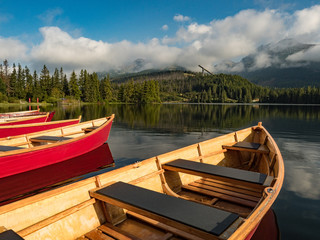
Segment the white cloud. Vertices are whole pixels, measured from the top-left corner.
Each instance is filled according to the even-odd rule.
[[[68,70],[74,70],[86,69],[92,71],[99,71],[108,70],[114,68],[119,68],[124,65],[132,63],[135,59],[140,58],[145,59],[155,67],[158,66],[166,66],[170,59],[174,61],[181,50],[175,47],[170,47],[160,44],[159,40],[155,38],[147,43],[141,43],[135,44],[128,41],[123,41],[112,44],[100,41],[97,41],[82,37],[78,38],[74,38],[57,27],[45,27],[40,29],[43,39],[42,43],[33,47],[30,54],[31,60],[38,67],[44,64],[46,64],[53,67],[62,66]]]
[[[83,37],[80,33],[71,35],[72,31],[67,32],[57,27],[44,27],[40,29],[43,39],[40,43],[29,49],[20,41],[9,38],[0,38],[0,53],[3,58],[28,60],[35,66],[41,67],[45,64],[54,67],[61,67],[71,70],[76,70],[84,68],[91,71],[106,71],[113,68],[118,68],[130,64],[136,59],[141,58],[151,67],[162,67],[177,64],[196,71],[199,63],[210,70],[214,69],[214,65],[222,61],[239,59],[249,54],[255,54],[258,46],[273,42],[277,42],[285,38],[291,38],[301,40],[306,43],[320,43],[320,4],[312,7],[298,11],[292,14],[280,11],[267,9],[263,11],[249,10],[244,10],[234,15],[219,20],[213,19],[210,23],[204,24],[193,22],[186,23],[177,30],[174,36],[167,36],[162,39],[155,38],[147,42],[134,43],[126,40],[114,43],[99,41]],[[320,47],[314,47],[305,52],[301,52],[290,56],[287,60],[296,61],[302,60],[319,61]],[[269,67],[272,62],[278,60],[271,58],[266,52],[256,56],[253,68]],[[42,15],[47,17],[48,22],[52,22],[61,13],[60,9]],[[174,20],[181,22],[191,21],[189,17],[179,14],[174,16]],[[240,69],[244,66],[230,64],[224,64],[223,68],[229,66],[235,69]],[[167,31],[169,26],[163,25],[162,30]]]
[[[305,51],[301,51],[291,55],[286,59],[294,62],[303,61],[320,62],[320,45],[315,45],[317,46],[312,47]]]
[[[167,31],[169,29],[168,25],[164,24],[166,25],[163,25],[161,29],[165,31]]]
[[[25,61],[27,57],[27,47],[20,41],[16,39],[10,38],[1,38],[0,36],[0,55],[2,60],[4,60],[6,59],[11,62],[20,61]]]
[[[293,24],[291,25],[291,29],[289,30],[289,34],[292,34],[294,37],[299,39],[303,41],[311,41],[319,42],[320,36],[320,5],[315,5],[315,6],[298,11],[295,12],[292,18],[293,18]]]
[[[179,14],[175,15],[173,19],[178,22],[184,22],[192,20],[189,18],[191,17],[180,15],[182,14]]]

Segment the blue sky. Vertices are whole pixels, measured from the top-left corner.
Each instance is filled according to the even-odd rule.
[[[26,65],[33,69],[39,70],[45,63],[50,69],[62,66],[68,71],[85,68],[91,71],[104,71],[129,65],[136,59],[141,58],[145,60],[146,68],[159,68],[171,65],[180,65],[193,70],[199,63],[213,69],[218,62],[239,59],[244,56],[254,53],[259,45],[277,42],[285,38],[293,38],[299,41],[316,44],[320,42],[320,1],[310,0],[241,0],[191,0],[125,1],[119,0],[107,1],[65,1],[10,1],[0,0],[0,61],[7,58],[10,63],[14,62]],[[316,48],[314,52],[301,56],[293,56],[292,59],[313,58],[320,51]],[[257,66],[264,66],[266,56],[262,56]]]

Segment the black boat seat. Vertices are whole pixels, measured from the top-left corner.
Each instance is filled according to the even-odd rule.
[[[30,141],[35,142],[55,142],[68,140],[73,138],[68,137],[64,137],[50,136],[42,135],[44,136],[33,137],[35,138],[30,138]]]
[[[182,159],[178,159],[164,164],[162,166],[163,169],[173,171],[182,172],[208,178],[214,178],[227,180],[230,179],[239,182],[247,182],[245,183],[260,185],[265,187],[270,185],[274,177],[261,173],[244,170],[227,167],[220,166],[198,162],[187,160]]]
[[[242,141],[240,142],[238,142],[232,145],[222,145],[222,148],[225,149],[242,151],[246,151],[256,153],[268,154],[270,151],[267,146],[263,144],[250,142]]]
[[[187,226],[207,234],[218,236],[226,230],[233,222],[239,218],[239,215],[222,210],[211,207],[198,203],[174,197],[126,183],[122,182],[117,182],[91,193],[91,196],[97,199],[129,210],[134,212],[136,211],[140,214],[145,215],[159,221],[159,217],[163,219],[167,225],[172,225],[178,228],[177,223],[181,225]]]
[[[7,230],[5,231],[0,233],[0,240],[22,240],[24,239],[12,230]]]
[[[14,146],[10,146],[0,145],[0,151],[6,152],[4,151],[9,151],[23,149],[25,148]]]

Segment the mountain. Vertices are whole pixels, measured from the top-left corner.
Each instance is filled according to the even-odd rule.
[[[221,63],[215,66],[215,72],[219,72],[237,74],[259,85],[265,86],[282,87],[293,87],[316,86],[320,86],[320,61],[308,60],[306,56],[314,51],[319,49],[320,45],[312,44],[306,44],[298,42],[292,39],[286,39],[274,44],[270,43],[270,44],[260,46],[254,54],[251,54],[243,58],[238,62],[234,62],[230,61]]]
[[[115,82],[124,82],[129,80],[133,78],[136,80],[140,80],[144,79],[153,78],[167,79],[169,75],[173,75],[177,74],[179,75],[183,75],[183,73],[188,71],[183,67],[174,65],[161,68],[152,68],[151,64],[147,62],[143,59],[140,58],[135,60],[130,64],[121,68],[116,70],[114,69],[107,72],[97,72],[99,79],[104,78],[108,73],[111,80]]]

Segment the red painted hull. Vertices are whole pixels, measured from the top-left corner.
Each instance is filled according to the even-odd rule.
[[[79,123],[79,119],[75,119],[71,121],[57,121],[56,123],[52,122],[48,123],[44,122],[45,123],[28,124],[14,125],[14,127],[10,126],[4,126],[0,125],[0,138],[2,138],[10,136],[15,136],[25,134],[42,131],[48,130],[61,127],[68,126],[70,125]]]
[[[16,113],[14,114],[0,113],[0,119],[4,119],[17,118],[27,117],[38,116],[47,115],[47,112],[43,112],[36,111],[32,112],[22,114],[22,113],[20,114]],[[51,111],[53,112],[49,112],[49,115],[47,121],[51,121],[51,120],[53,117],[55,113],[55,111]]]
[[[58,144],[51,144],[44,147],[35,147],[21,153],[12,154],[0,157],[0,178],[6,177],[46,166],[57,163],[65,161],[69,159],[74,158],[81,155],[93,150],[100,146],[107,141],[111,128],[112,124],[112,120],[108,120],[105,124],[95,131],[89,133],[77,139],[73,139],[64,141]]]
[[[29,118],[23,119],[19,119],[17,118],[16,120],[8,122],[0,122],[0,126],[18,125],[23,124],[39,123],[43,122],[47,122],[51,121],[55,113],[54,111],[48,114],[44,115],[36,115]]]
[[[23,120],[19,120],[8,122],[1,122],[0,125],[1,126],[18,125],[23,124],[37,123],[46,122],[47,118],[48,118],[47,115],[43,115],[45,116],[42,116],[34,118],[30,118]]]
[[[23,111],[13,112],[0,113],[0,118],[8,118],[13,117],[24,116],[28,116],[36,114],[40,114],[39,109],[35,110]]]
[[[62,162],[41,168],[0,179],[0,205],[8,204],[9,202],[41,192],[46,190],[50,190],[51,186],[65,180],[71,181],[72,179],[81,175],[100,170],[102,167],[109,166],[114,163],[114,161],[111,152],[107,143],[87,153],[72,159]]]
[[[280,234],[277,222],[276,217],[272,209],[269,209],[268,211],[262,219],[261,221],[246,238],[245,240],[276,240],[280,239]]]
[[[53,112],[50,112],[48,118],[47,117],[46,122],[50,122],[52,119],[55,113],[55,111],[51,111]]]

